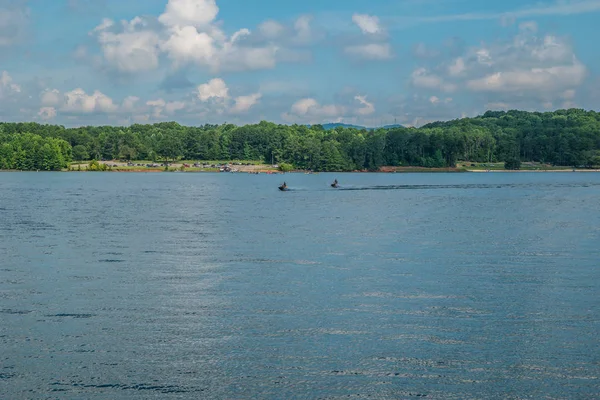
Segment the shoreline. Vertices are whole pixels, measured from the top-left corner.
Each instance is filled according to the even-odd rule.
[[[392,174],[396,173],[400,174],[413,173],[595,173],[599,173],[600,169],[562,169],[540,170],[479,170],[469,169],[459,170],[437,169],[418,169],[375,171],[332,171],[308,172],[301,170],[296,170],[284,172],[280,171],[270,170],[223,172],[212,170],[170,170],[166,171],[163,169],[117,169],[119,168],[105,171],[71,170],[49,171],[41,170],[37,171],[33,170],[10,170],[0,169],[0,173],[37,172],[46,172],[81,173],[94,172],[117,173],[198,173],[230,174],[269,175],[296,174],[316,175],[324,173],[349,173],[372,174]]]
[[[154,163],[150,167],[143,164],[150,164],[145,161],[136,162],[136,165],[128,165],[128,163],[117,161],[100,161],[99,164],[104,165],[108,168],[103,171],[94,170],[90,171],[87,163],[77,162],[70,164],[70,166],[59,171],[42,171],[0,170],[0,172],[107,172],[130,173],[231,173],[276,175],[293,173],[300,174],[343,173],[365,173],[369,174],[394,173],[538,173],[559,172],[563,173],[570,172],[600,172],[600,168],[582,168],[554,167],[537,163],[525,163],[524,168],[517,170],[509,170],[501,168],[501,162],[494,165],[474,165],[466,166],[467,162],[459,162],[456,167],[432,168],[416,166],[382,166],[376,171],[363,170],[345,171],[314,171],[300,170],[280,171],[276,165],[241,162],[234,162],[213,161],[202,166],[183,161],[170,163],[167,169],[162,165]],[[219,169],[226,166],[230,171],[223,171]]]

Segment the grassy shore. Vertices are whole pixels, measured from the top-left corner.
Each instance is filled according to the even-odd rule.
[[[535,162],[522,162],[519,170],[506,170],[504,167],[504,163],[483,163],[459,162],[457,164],[457,168],[461,168],[469,172],[596,172],[600,171],[599,169],[576,168],[561,166],[553,166],[553,165]]]
[[[195,161],[180,161],[169,163],[169,167],[161,166],[160,162],[155,163],[147,160],[134,161],[132,166],[125,162],[111,160],[98,162],[106,165],[108,171],[117,172],[193,172],[197,173],[206,172],[220,172],[220,166],[228,165],[237,172],[246,173],[278,173],[277,167],[256,161],[239,160],[233,161],[225,161],[215,160],[202,162],[203,166],[193,167]],[[504,170],[504,163],[478,163],[461,161],[453,168],[429,168],[414,166],[385,166],[376,171],[352,171],[356,172],[403,173],[442,173],[483,172],[600,172],[600,168],[592,169],[575,168],[531,162],[522,162],[520,170]],[[87,171],[89,162],[73,162],[66,171]],[[304,170],[295,170],[289,172],[304,173]],[[153,164],[157,166],[147,167]]]
[[[131,166],[126,162],[110,160],[108,161],[99,161],[99,164],[103,164],[107,166],[108,170],[115,172],[219,172],[220,168],[219,166],[228,164],[233,169],[237,170],[237,172],[272,172],[278,170],[274,166],[268,165],[255,161],[202,161],[205,166],[193,167],[195,161],[189,161],[185,160],[169,163],[167,168],[160,163],[162,162],[154,162],[146,160],[141,160],[133,161]],[[75,162],[70,165],[69,171],[87,171],[88,167],[88,162]],[[157,165],[149,167],[146,165]]]

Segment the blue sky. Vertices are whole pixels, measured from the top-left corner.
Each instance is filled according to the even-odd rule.
[[[274,0],[0,0],[0,121],[33,121],[78,126],[82,125],[148,123],[173,120],[190,125],[230,122],[241,124],[267,120],[283,123],[345,122],[371,126],[396,122],[411,125],[481,114],[487,110],[523,109],[544,111],[570,107],[600,109],[600,54],[595,43],[600,35],[600,0],[566,0],[554,1],[506,0],[501,2],[465,0],[339,0],[298,2]]]

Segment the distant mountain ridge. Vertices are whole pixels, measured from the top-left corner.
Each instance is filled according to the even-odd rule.
[[[402,128],[403,126],[399,124],[396,124],[386,125],[382,127],[370,127],[372,128],[357,125],[341,123],[329,123],[325,124],[321,124],[325,130],[329,130],[334,129],[339,127],[348,128],[352,128],[362,130],[362,129],[369,130],[374,130],[380,128],[389,129],[398,128]]]

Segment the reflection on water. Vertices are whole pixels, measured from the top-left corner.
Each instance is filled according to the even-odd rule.
[[[600,346],[597,336],[600,326],[600,246],[600,174],[351,174],[289,175],[286,179],[293,193],[279,192],[277,176],[219,174],[63,174],[0,173],[0,393],[6,398],[94,399],[203,398],[374,398],[385,399],[600,398]],[[335,177],[341,182],[338,190],[328,187]]]

